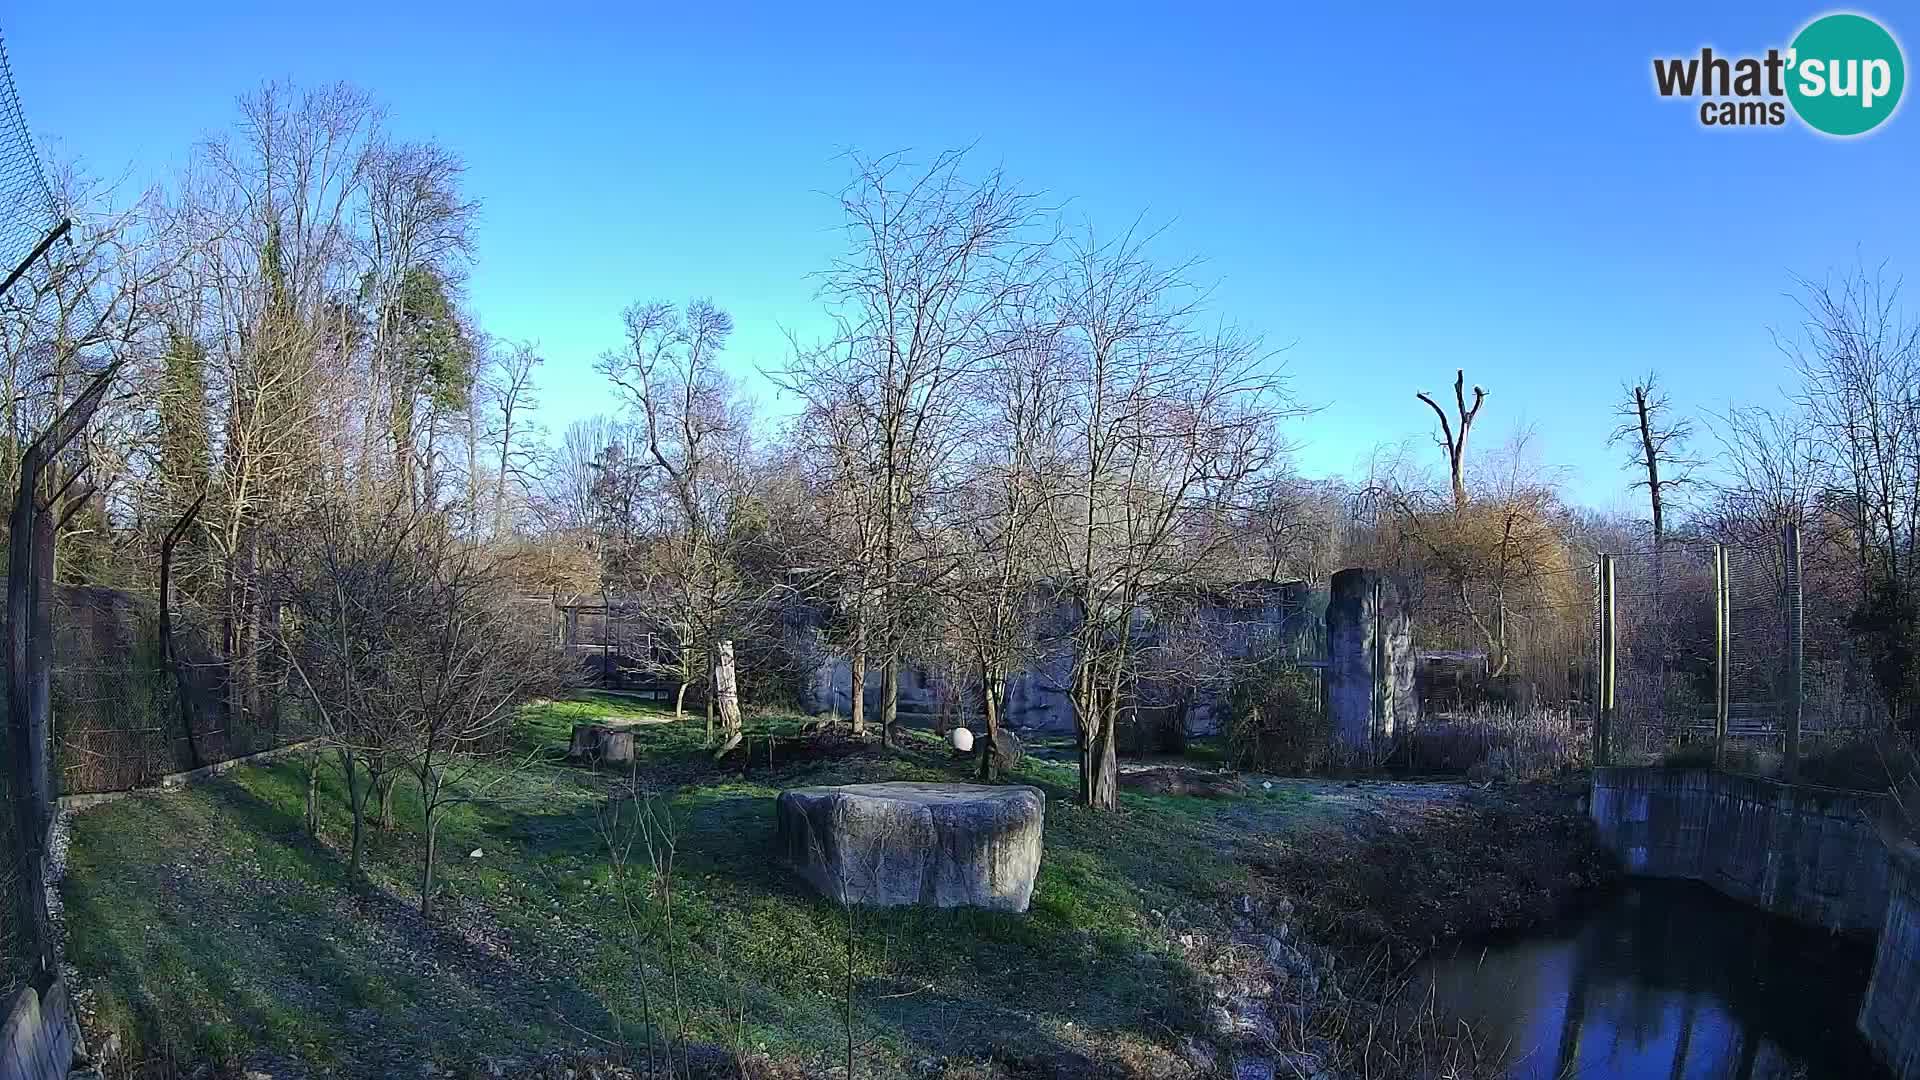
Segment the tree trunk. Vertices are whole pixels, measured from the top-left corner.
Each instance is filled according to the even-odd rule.
[[[851,699],[847,705],[847,723],[852,729],[852,734],[866,734],[866,626],[862,625],[854,634],[849,692]]]
[[[393,795],[399,779],[399,772],[390,770],[383,778],[384,782],[380,786],[380,825],[383,830],[390,831],[395,827],[393,807]]]
[[[355,759],[352,752],[343,748],[339,753],[346,784],[351,816],[351,833],[349,867],[349,879],[359,879],[361,874],[364,834],[364,815],[366,795],[361,786]]]
[[[309,836],[319,838],[318,788],[320,767],[320,755],[314,754],[309,758],[306,797],[306,826]]]
[[[864,735],[866,730],[864,688],[867,671],[867,630],[864,600],[856,603],[855,612],[852,655],[850,659],[850,732],[856,736]]]
[[[737,676],[734,643],[730,640],[716,642],[714,649],[712,696],[718,710],[722,731],[729,741],[737,738],[742,729],[742,719],[737,687]]]
[[[171,568],[174,548],[197,514],[205,498],[203,491],[163,537],[160,555],[158,590],[159,620],[159,633],[162,661],[174,681],[178,698],[180,723],[188,745],[191,766],[196,769],[205,765],[193,723],[193,705],[192,688],[183,663],[177,654],[171,614]]]
[[[421,910],[423,918],[431,916],[437,849],[437,830],[440,823],[438,790],[441,782],[437,768],[429,766],[422,771],[420,778],[422,792],[425,844],[422,877]]]
[[[682,718],[684,711],[684,701],[690,682],[684,679],[679,682],[675,698],[674,711],[675,720]]]
[[[427,812],[427,822],[425,830],[425,848],[422,879],[421,912],[423,917],[431,917],[437,847],[438,816],[429,808]]]
[[[714,650],[709,649],[707,660],[708,669],[707,676],[707,691],[705,695],[705,746],[713,745],[716,701],[717,696],[714,690],[716,682]]]
[[[1005,689],[1004,678],[989,663],[980,664],[983,698],[983,723],[985,729],[980,747],[979,778],[987,783],[998,780],[997,756],[1002,707]]]
[[[883,666],[883,684],[881,704],[882,745],[891,746],[895,744],[895,732],[898,716],[898,700],[900,679],[898,650],[890,647]]]
[[[1090,808],[1105,810],[1117,809],[1117,758],[1115,736],[1116,716],[1109,705],[1099,704],[1094,707],[1095,727],[1083,741],[1081,753],[1082,803]]]

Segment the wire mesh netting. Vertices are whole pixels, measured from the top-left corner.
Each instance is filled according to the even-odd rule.
[[[1714,583],[1711,549],[1673,545],[1660,552],[1613,556],[1615,637],[1613,749],[1616,754],[1652,754],[1702,728],[1711,731],[1714,720]]]
[[[4,43],[0,39],[0,263],[7,274],[18,268],[63,218],[36,151],[18,97]]]
[[[6,410],[1,478],[10,497],[21,448],[38,434],[61,404],[65,374],[79,374],[98,365],[72,328],[98,326],[97,310],[83,277],[70,273],[71,262],[49,257],[66,220],[28,130],[4,46],[0,40],[0,272],[5,283],[0,290],[0,377]],[[13,768],[0,770],[0,790],[7,812],[0,813],[0,886],[7,902],[0,905],[0,992],[11,988],[23,976],[27,962],[17,940],[28,919],[29,891],[19,883],[36,880],[24,853],[31,848],[12,809],[18,783]],[[17,769],[22,755],[9,751],[7,757]]]
[[[0,275],[11,281],[0,296],[0,354],[9,447],[15,451],[36,436],[80,386],[84,376],[99,371],[110,358],[97,340],[107,308],[92,291],[99,263],[96,254],[74,244],[74,230],[67,227],[67,211],[35,147],[15,85],[4,42],[0,40]]]
[[[1785,536],[1770,541],[1740,544],[1673,543],[1662,551],[1615,555],[1615,707],[1612,746],[1617,757],[1658,756],[1681,744],[1714,738],[1723,697],[1728,738],[1760,748],[1782,751],[1797,695],[1803,744],[1853,737],[1869,728],[1875,717],[1871,684],[1847,620],[1851,607],[1844,597],[1829,596],[1829,585],[1845,579],[1826,565],[1826,552],[1794,559]]]

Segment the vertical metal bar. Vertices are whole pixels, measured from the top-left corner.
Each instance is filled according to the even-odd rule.
[[[1728,692],[1730,687],[1728,657],[1730,629],[1727,551],[1724,545],[1715,544],[1713,551],[1715,630],[1714,669],[1715,673],[1714,762],[1716,770],[1723,765],[1729,730]]]
[[[1601,565],[1601,650],[1599,708],[1599,721],[1596,728],[1595,765],[1604,766],[1611,764],[1611,738],[1616,705],[1615,694],[1617,659],[1616,586],[1615,555],[1603,555]]]
[[[1798,524],[1790,524],[1785,527],[1784,556],[1789,673],[1786,720],[1784,778],[1789,782],[1795,781],[1800,758],[1804,700],[1804,631],[1802,585],[1801,537]]]
[[[1592,567],[1592,595],[1593,603],[1591,613],[1592,650],[1587,676],[1587,685],[1593,709],[1592,722],[1595,761],[1598,762],[1598,739],[1602,721],[1601,669],[1604,662],[1604,590],[1602,561],[1596,561]]]

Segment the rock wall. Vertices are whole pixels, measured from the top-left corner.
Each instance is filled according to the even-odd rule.
[[[1859,1028],[1897,1080],[1920,1080],[1920,851],[1909,841],[1892,852],[1890,897],[1878,942],[1874,970],[1858,1019]]]
[[[1796,785],[1703,770],[1615,767],[1594,770],[1590,814],[1602,843],[1620,857],[1630,874],[1698,880],[1731,897],[1797,921],[1836,931],[1878,933],[1885,921],[1893,876],[1890,857],[1875,828],[1886,797]]]
[[[78,1042],[64,982],[56,981],[43,997],[29,986],[16,992],[6,1006],[4,1026],[0,1026],[0,1080],[65,1080],[74,1063]]]

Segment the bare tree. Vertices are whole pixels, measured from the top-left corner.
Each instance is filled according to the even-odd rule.
[[[707,301],[693,301],[682,314],[665,303],[634,304],[624,314],[628,338],[625,350],[605,354],[597,367],[612,380],[638,416],[638,432],[660,507],[672,513],[672,528],[645,540],[646,557],[637,576],[649,593],[663,593],[671,600],[667,626],[681,670],[675,713],[679,713],[697,661],[704,664],[710,718],[717,708],[724,735],[723,751],[738,741],[741,726],[734,641],[761,601],[760,591],[741,580],[728,552],[730,511],[738,491],[724,470],[747,455],[748,413],[731,380],[719,368],[718,359],[733,328],[731,317]]]
[[[1194,328],[1200,297],[1184,280],[1184,266],[1165,271],[1147,260],[1141,239],[1131,234],[1100,244],[1090,236],[1073,244],[1057,286],[1059,348],[1066,359],[1059,412],[1047,425],[1059,435],[1052,453],[1054,483],[1049,494],[1049,568],[1074,613],[1071,698],[1081,743],[1081,800],[1090,807],[1117,807],[1116,732],[1136,679],[1137,628],[1155,594],[1205,578],[1218,555],[1231,546],[1231,511],[1276,458],[1278,419],[1296,410],[1268,353],[1256,342],[1229,332],[1207,333]]]
[[[963,174],[965,152],[951,150],[916,168],[900,153],[872,159],[852,155],[853,177],[840,196],[848,249],[822,277],[822,294],[837,325],[833,340],[824,348],[799,350],[782,379],[817,415],[838,417],[842,432],[867,441],[850,455],[860,465],[873,467],[872,546],[857,568],[863,580],[851,590],[863,645],[878,649],[882,663],[881,726],[889,740],[897,720],[902,628],[906,599],[925,572],[913,548],[927,508],[923,499],[954,447],[950,435],[969,379],[1013,344],[1000,327],[1007,309],[1029,295],[1048,236],[1035,235],[1043,220],[1036,197],[1016,190],[997,169],[974,181]],[[877,622],[878,642],[866,639],[869,618]],[[867,648],[859,648],[855,666],[863,667]]]
[[[1454,386],[1455,408],[1457,419],[1457,433],[1444,409],[1424,390],[1415,395],[1433,410],[1440,424],[1440,431],[1436,439],[1448,463],[1452,496],[1456,507],[1463,507],[1469,498],[1465,475],[1470,430],[1488,393],[1479,386],[1473,386],[1473,403],[1469,408],[1465,398],[1464,369],[1458,369]]]
[[[1055,353],[1056,341],[1044,333],[1029,333],[1029,344],[1012,350],[982,374],[975,392],[980,412],[969,424],[965,458],[957,484],[945,494],[938,546],[945,554],[940,572],[928,585],[939,614],[931,623],[941,641],[961,653],[980,689],[984,738],[979,741],[979,775],[984,781],[996,779],[1005,715],[1007,680],[1039,657],[1035,617],[1046,552],[1040,518],[1048,509],[1049,486],[1060,466],[1053,427],[1062,415],[1057,386],[1064,376],[1063,359]]]
[[[447,806],[491,796],[515,770],[502,766],[513,710],[531,697],[551,694],[564,683],[565,661],[552,641],[508,609],[497,566],[484,551],[457,538],[446,516],[416,511],[407,497],[397,493],[377,509],[344,500],[323,501],[293,520],[274,539],[283,566],[274,582],[291,615],[272,636],[340,759],[354,822],[349,872],[360,873],[366,805],[385,771],[404,766],[419,783],[423,807],[422,910],[431,912],[439,828]]]
[[[1632,487],[1647,489],[1650,507],[1652,536],[1655,552],[1662,551],[1666,542],[1668,513],[1673,493],[1693,483],[1692,471],[1699,462],[1687,454],[1686,445],[1694,433],[1691,419],[1671,417],[1671,404],[1658,385],[1656,374],[1649,372],[1641,381],[1622,387],[1623,399],[1614,410],[1622,421],[1610,436],[1609,445],[1627,443],[1635,447],[1625,466],[1644,475]]]
[[[1920,709],[1913,708],[1914,686],[1920,675],[1920,388],[1920,324],[1901,308],[1901,281],[1861,268],[1832,281],[1799,281],[1804,318],[1798,335],[1778,341],[1801,378],[1799,402],[1806,414],[1791,438],[1764,438],[1769,432],[1750,424],[1730,430],[1745,442],[1739,465],[1780,473],[1787,482],[1814,471],[1820,501],[1846,523],[1854,541],[1860,601],[1850,621],[1860,647],[1866,652],[1890,723],[1920,732]],[[1776,487],[1773,502],[1802,495],[1803,487],[1789,482]]]
[[[492,535],[497,539],[504,534],[508,512],[510,485],[522,494],[531,490],[537,455],[538,430],[527,417],[538,408],[534,379],[537,369],[545,362],[536,345],[522,341],[495,355],[492,367],[485,377],[487,396],[493,412],[487,434],[496,458]]]

